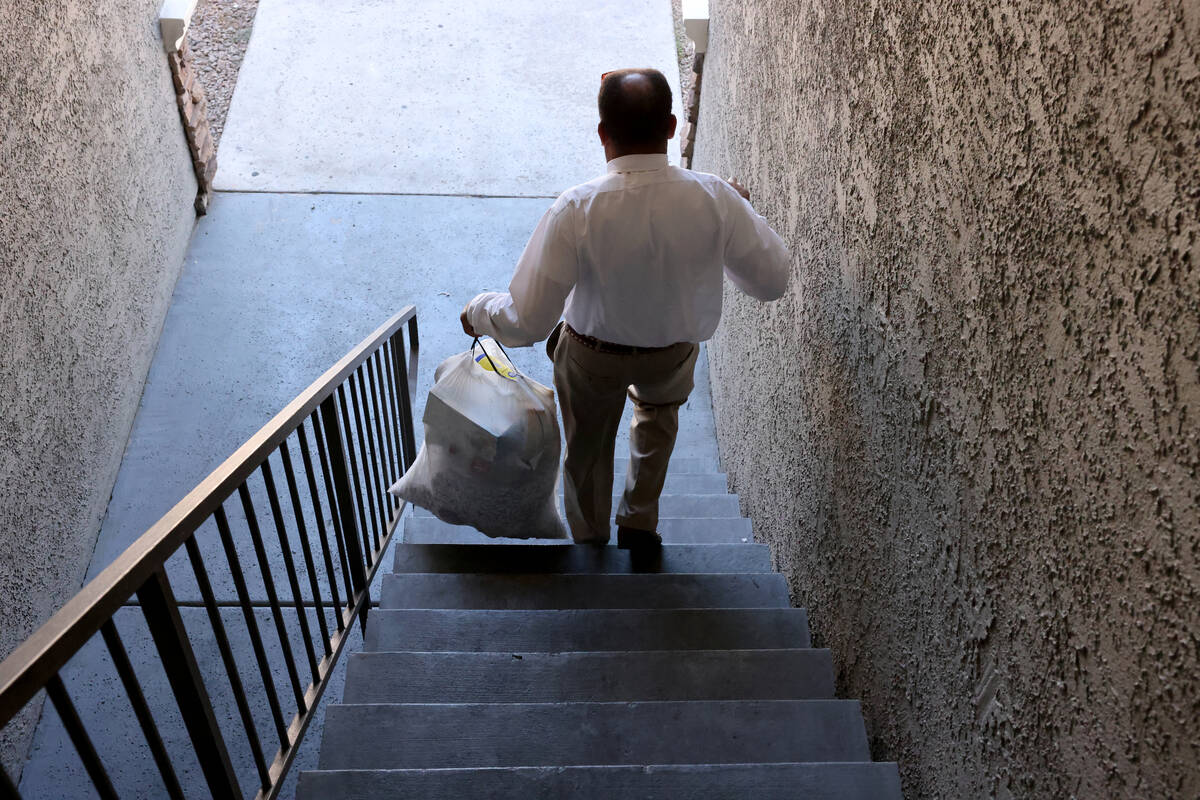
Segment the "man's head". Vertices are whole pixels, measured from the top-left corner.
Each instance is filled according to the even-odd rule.
[[[666,152],[666,143],[675,133],[676,119],[672,113],[672,91],[664,75],[656,69],[623,69],[607,73],[602,80],[598,98],[600,121],[598,131],[609,159],[628,154]]]

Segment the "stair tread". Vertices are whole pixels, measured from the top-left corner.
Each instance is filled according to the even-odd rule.
[[[665,545],[658,560],[651,566],[633,562],[628,552],[610,547],[557,543],[530,547],[524,544],[429,544],[401,543],[395,550],[393,573],[449,573],[466,572],[576,574],[626,574],[651,572],[656,574],[719,573],[771,573],[769,547],[761,544],[727,544]]]
[[[742,608],[789,608],[790,604],[786,580],[778,573],[760,574],[667,575],[657,574],[606,575],[488,574],[411,574],[383,576],[380,608],[497,609]]]
[[[727,474],[720,472],[683,473],[673,473],[669,471],[664,482],[663,495],[680,494],[724,494],[729,492]],[[626,477],[625,472],[614,476],[614,499],[619,498],[624,489]],[[563,493],[561,481],[558,486],[558,493],[560,497]]]
[[[322,769],[630,764],[635,763],[720,763],[822,761],[868,761],[870,757],[860,707],[856,700],[815,700],[522,703],[332,705],[326,710],[325,735],[318,762]]]
[[[664,518],[659,521],[658,530],[665,543],[680,544],[725,543],[730,544],[753,542],[753,531],[751,521],[741,517],[724,519],[688,519]],[[570,541],[566,539],[510,539],[489,537],[468,526],[452,525],[432,517],[410,517],[405,522],[403,541],[413,543],[462,543],[469,544],[493,542],[499,543],[560,544]],[[615,534],[611,540],[615,544]]]
[[[349,660],[343,701],[348,704],[432,702],[527,702],[693,700],[826,699],[834,698],[834,675],[830,651],[823,649],[779,649],[771,650],[720,650],[536,653],[492,652],[357,652]]]
[[[776,608],[772,609],[637,609],[537,610],[413,610],[380,609],[370,613],[372,622],[367,629],[364,649],[374,651],[399,650],[448,651],[527,651],[550,652],[579,651],[808,648],[811,644],[805,609]]]
[[[688,519],[735,519],[741,517],[738,495],[722,491],[715,493],[690,493],[662,494],[659,499],[659,512],[662,517]],[[434,516],[432,511],[423,507],[413,506],[413,516],[417,518],[430,518]],[[610,518],[616,513],[620,500],[620,495],[613,497]]]
[[[855,762],[828,763],[770,763],[631,766],[498,767],[465,769],[308,771],[301,774],[298,797],[302,800],[364,800],[402,795],[437,800],[465,798],[519,798],[523,800],[558,800],[567,796],[579,800],[607,800],[614,797],[689,800],[702,796],[708,800],[796,800],[901,800],[898,768],[895,763]]]
[[[714,474],[722,472],[717,459],[713,457],[690,455],[673,455],[669,462],[668,469],[668,474]],[[614,459],[614,474],[622,476],[626,474],[630,455],[626,452],[616,452]]]

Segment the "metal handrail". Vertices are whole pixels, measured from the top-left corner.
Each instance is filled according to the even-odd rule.
[[[113,785],[71,702],[59,670],[98,633],[102,635],[170,797],[183,796],[150,709],[113,624],[113,616],[136,595],[212,796],[243,796],[172,590],[165,562],[184,547],[206,607],[259,774],[258,799],[275,799],[357,617],[365,627],[370,585],[404,510],[404,503],[390,497],[385,489],[416,460],[413,408],[419,348],[416,309],[411,306],[399,312],[317,379],[82,589],[0,664],[0,729],[45,688],[100,797],[117,797]],[[211,519],[219,533],[274,716],[281,747],[268,768],[195,533]],[[298,711],[286,728],[253,611],[225,503],[238,495],[285,657]],[[302,692],[298,676],[248,480],[257,473],[264,482],[313,679]],[[279,491],[270,460],[278,453],[321,632],[322,656],[318,662]],[[0,768],[0,798],[21,797],[10,779]],[[319,543],[325,569],[325,587],[319,587],[312,542]],[[308,537],[305,511],[312,509],[318,537]],[[325,604],[334,612],[336,631],[327,631]],[[292,447],[301,452],[303,472],[293,466]]]

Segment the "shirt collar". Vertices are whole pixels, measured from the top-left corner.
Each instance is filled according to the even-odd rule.
[[[668,166],[668,156],[664,152],[654,154],[636,154],[619,157],[607,162],[607,172],[612,173],[644,172],[662,169]]]

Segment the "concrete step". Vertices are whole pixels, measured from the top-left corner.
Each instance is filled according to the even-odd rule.
[[[790,603],[786,581],[781,574],[652,574],[608,575],[476,574],[419,574],[387,575],[383,577],[380,607],[395,609],[547,609],[726,608],[788,608]]]
[[[771,573],[769,548],[759,544],[664,545],[659,560],[649,567],[632,559],[628,552],[613,548],[559,543],[549,545],[504,544],[399,544],[395,549],[393,573],[498,573],[623,574],[642,572],[671,573]]]
[[[716,457],[678,453],[671,458],[668,468],[668,475],[697,474],[718,474],[722,473]],[[614,464],[614,472],[623,480],[627,470],[629,459],[628,452],[618,452],[615,457]]]
[[[719,451],[715,440],[710,438],[704,440],[679,436],[676,441],[673,450],[672,459],[677,458],[700,458],[715,460],[719,459]],[[614,460],[628,461],[629,457],[629,441],[627,437],[619,436],[615,442]],[[565,444],[562,450],[565,454]]]
[[[723,492],[718,494],[705,494],[661,495],[659,505],[659,514],[664,517],[693,519],[702,518],[739,518],[741,515],[738,496]],[[433,513],[427,509],[413,506],[413,516],[419,518],[433,518]],[[621,498],[617,497],[613,500],[611,513],[614,517]]]
[[[722,473],[678,474],[669,472],[664,483],[663,495],[692,494],[726,494],[729,490],[726,476]],[[614,479],[614,506],[618,501],[625,484],[625,474],[623,470],[620,475]],[[561,498],[562,492],[562,487],[560,482],[558,493]]]
[[[674,701],[635,703],[531,703],[330,705],[326,711],[324,739],[319,759],[320,769],[368,769],[583,765],[870,761],[870,757],[859,702],[850,700],[797,700],[793,701]]]
[[[891,763],[837,762],[833,763],[746,764],[728,765],[699,764],[646,766],[539,767],[415,770],[351,770],[303,772],[299,784],[298,800],[375,800],[379,798],[410,797],[431,800],[459,800],[463,798],[490,798],[494,800],[610,800],[614,798],[668,800],[798,800],[902,800],[897,764]]]
[[[347,704],[385,703],[566,702],[619,702],[623,701],[833,699],[834,676],[830,651],[822,649],[779,649],[773,650],[673,651],[542,653],[444,653],[388,652],[357,653],[350,656],[343,700]]]
[[[807,648],[811,646],[805,609],[678,609],[534,610],[512,611],[486,610],[410,610],[380,609],[371,611],[363,648],[368,651],[530,651],[537,652],[662,650],[759,649]]]
[[[666,544],[726,544],[748,543],[753,541],[752,523],[749,519],[741,518],[719,519],[690,519],[664,518],[659,521],[658,530]],[[491,538],[468,526],[454,526],[432,517],[410,517],[405,521],[404,542],[413,543],[480,544],[490,542],[500,543],[561,544],[568,540],[551,540]],[[615,524],[611,543],[615,544]]]

